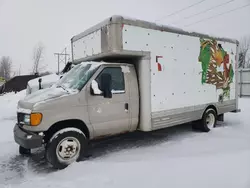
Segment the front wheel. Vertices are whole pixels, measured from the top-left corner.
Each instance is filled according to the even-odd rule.
[[[79,161],[85,150],[87,141],[86,137],[84,133],[78,129],[74,128],[67,128],[61,130],[54,134],[52,138],[49,141],[46,147],[46,158],[47,160],[54,168],[59,169],[63,169],[74,162]]]

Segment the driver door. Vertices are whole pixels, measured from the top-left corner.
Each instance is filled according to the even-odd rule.
[[[130,127],[130,117],[128,109],[129,105],[129,91],[125,89],[129,87],[129,83],[125,75],[122,71],[121,67],[104,67],[102,71],[101,71],[94,80],[98,83],[99,89],[101,81],[100,81],[102,73],[109,73],[112,78],[112,98],[104,98],[103,95],[94,95],[88,92],[88,109],[90,121],[93,127],[94,131],[94,137],[100,137],[117,134],[129,131]]]

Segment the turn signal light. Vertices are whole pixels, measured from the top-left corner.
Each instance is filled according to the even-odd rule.
[[[30,118],[30,125],[33,126],[37,126],[41,123],[42,119],[42,114],[40,113],[31,113]]]

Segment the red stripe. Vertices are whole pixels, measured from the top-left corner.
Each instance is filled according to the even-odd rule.
[[[158,70],[158,71],[162,71],[162,67],[160,63],[157,62]]]
[[[158,61],[159,58],[163,58],[163,56],[156,56],[156,60],[158,71],[162,71],[162,67],[160,63]]]

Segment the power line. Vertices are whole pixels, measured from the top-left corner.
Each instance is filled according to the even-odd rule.
[[[204,19],[202,19],[196,22],[194,22],[190,24],[184,25],[184,27],[187,27],[201,22],[209,20],[213,18],[221,16],[227,14],[231,12],[233,12],[237,10],[245,8],[249,6],[250,6],[250,2],[249,4],[247,4],[243,6],[230,10],[223,13],[212,16]]]
[[[184,8],[174,12],[166,16],[164,16],[161,18],[155,21],[158,21],[166,18],[167,17],[173,16],[174,15],[178,13],[188,9],[201,3],[207,0],[202,0],[200,1],[195,3],[188,6]]]
[[[198,13],[185,17],[181,20],[179,21],[171,23],[174,24],[178,23],[183,20],[186,19],[188,19],[201,14],[205,13],[209,11],[217,8],[228,4],[236,0],[229,0],[229,1],[222,3],[218,5],[216,5],[212,7]]]

